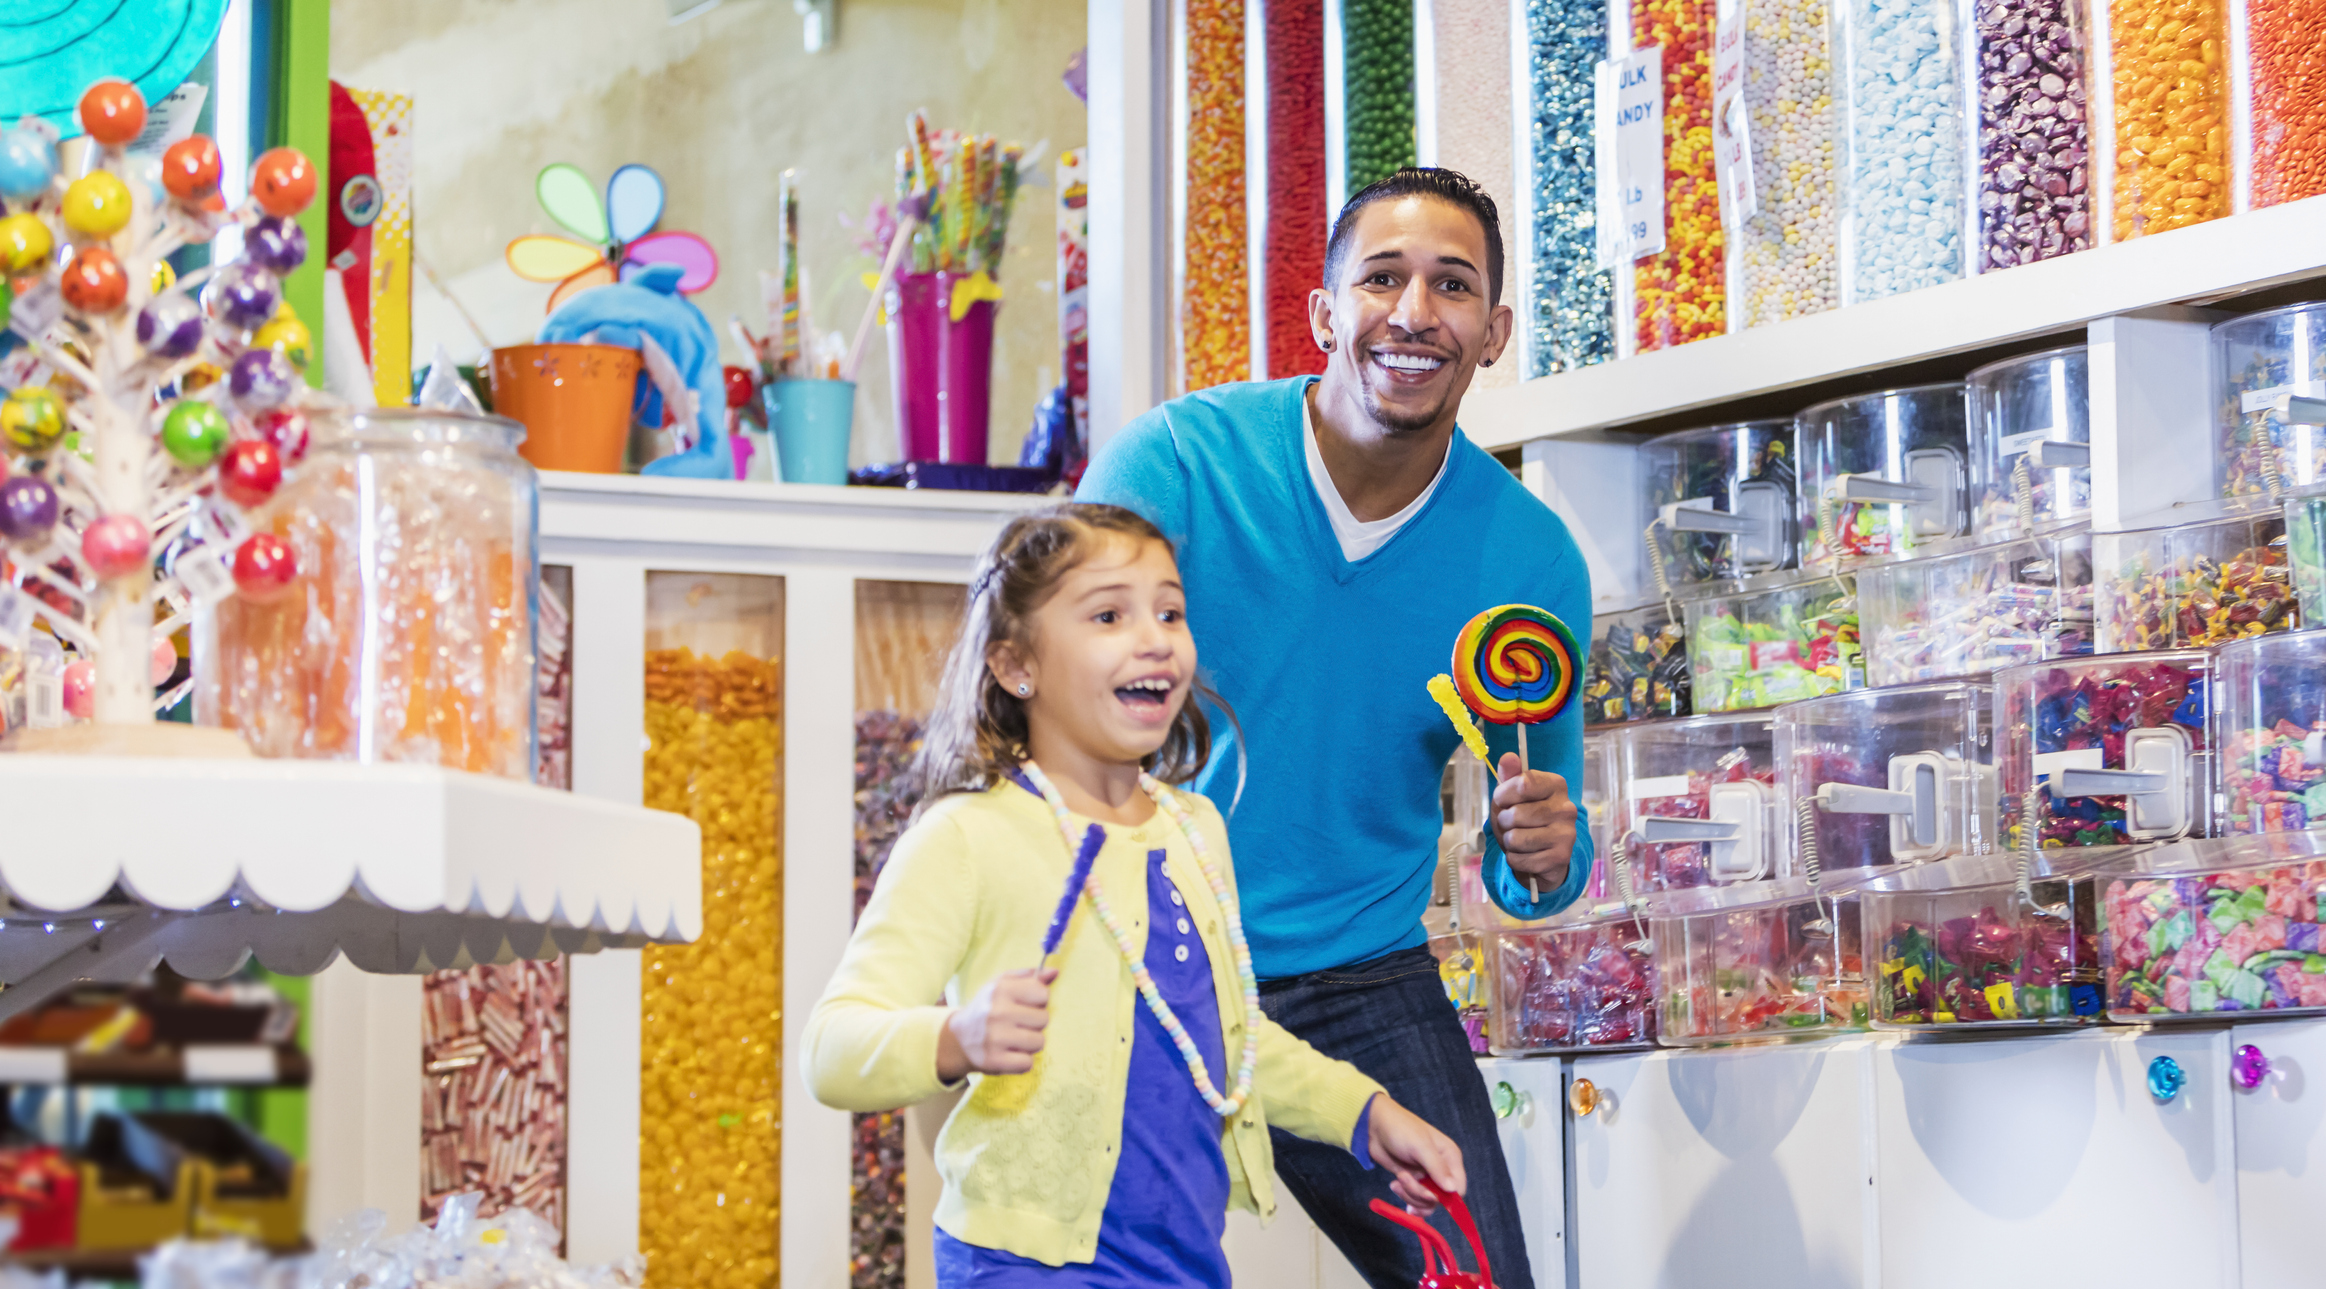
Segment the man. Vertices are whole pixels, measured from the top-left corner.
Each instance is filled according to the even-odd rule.
[[[1093,462],[1078,499],[1116,503],[1144,513],[1176,542],[1201,662],[1239,719],[1195,785],[1228,810],[1244,922],[1268,1015],[1327,1054],[1351,1061],[1458,1143],[1498,1284],[1533,1284],[1489,1099],[1419,923],[1437,860],[1440,773],[1460,741],[1425,685],[1446,668],[1457,631],[1478,611],[1515,601],[1543,606],[1587,639],[1590,599],[1586,569],[1561,521],[1456,429],[1456,412],[1476,368],[1502,359],[1514,316],[1498,299],[1504,253],[1493,201],[1466,177],[1441,169],[1404,169],[1353,196],[1330,231],[1325,285],[1310,296],[1311,334],[1328,356],[1324,377],[1224,386],[1164,404],[1125,429]],[[1499,755],[1488,864],[1497,900],[1523,916],[1547,916],[1579,895],[1592,863],[1566,784],[1581,771],[1581,710],[1578,705],[1528,735],[1534,768],[1522,773],[1514,751]],[[1411,1289],[1422,1273],[1417,1241],[1366,1208],[1390,1188],[1349,1154],[1275,1134],[1277,1170],[1308,1213],[1377,1289]],[[1486,727],[1501,749],[1515,744],[1508,727]]]

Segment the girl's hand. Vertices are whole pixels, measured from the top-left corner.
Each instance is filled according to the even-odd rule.
[[[952,1010],[940,1034],[936,1065],[941,1082],[953,1084],[972,1071],[988,1074],[1018,1074],[1031,1070],[1035,1054],[1043,1049],[1049,987],[1059,971],[1054,967],[1039,972],[1026,969],[1001,974],[975,995],[966,1005]]]
[[[1466,1178],[1460,1148],[1442,1133],[1394,1101],[1389,1095],[1380,1092],[1373,1101],[1369,1121],[1368,1149],[1376,1165],[1389,1169],[1394,1175],[1392,1190],[1405,1202],[1409,1211],[1426,1217],[1439,1207],[1434,1196],[1423,1182],[1425,1176],[1443,1190],[1457,1194],[1466,1194]]]

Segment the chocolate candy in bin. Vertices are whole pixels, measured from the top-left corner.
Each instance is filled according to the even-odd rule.
[[[1933,555],[1862,569],[1858,576],[1868,682],[1875,686],[1983,675],[2002,667],[2053,657],[2089,653],[2092,648],[2092,569],[2090,536],[2078,532]]]
[[[1824,579],[1771,590],[1745,592],[1690,601],[1684,606],[1693,708],[1700,713],[1755,709],[1864,685],[1856,598],[1845,579]]]
[[[2206,833],[2209,655],[2196,649],[2132,655],[2101,655],[2005,669],[1993,677],[1997,696],[2000,848],[2017,851],[2029,843],[2022,830],[2031,792],[2042,848],[2112,846]]]
[[[1975,93],[1978,251],[1974,271],[2000,269],[2087,249],[2094,244],[2088,108],[2086,95],[2088,18],[2081,0],[1975,0],[1971,7]]]
[[[2094,535],[2097,652],[2114,653],[2177,647],[2208,647],[2236,639],[2300,627],[2302,618],[2291,584],[2285,519],[2281,511],[2203,517],[2171,526]]]
[[[2290,1014],[2326,1012],[2326,945],[2321,944],[2319,897],[2326,892],[2326,833],[2302,831],[2184,842],[2140,849],[2102,869],[2106,1005],[2111,1019],[2135,1022],[2214,1018],[2251,1012]]]
[[[1488,1029],[1495,1055],[1645,1047],[1654,1042],[1656,1003],[1654,967],[1645,921],[1619,913],[1526,929],[1491,932],[1488,937],[1494,972],[1493,1007]]]
[[[1683,623],[1672,618],[1670,611],[1660,604],[1623,612],[1595,615],[1593,645],[1586,662],[1584,697],[1586,724],[1594,726],[1689,714],[1691,689]]]
[[[1986,683],[1955,681],[1861,690],[1787,705],[1774,712],[1774,746],[1778,772],[1783,872],[1793,876],[1921,862],[1991,849],[1994,833],[1992,691]]]
[[[1614,733],[1618,780],[1623,786],[1620,848],[1608,850],[1613,866],[1628,870],[1634,895],[1762,879],[1773,870],[1776,829],[1772,719],[1767,712],[1748,712],[1642,725]]]
[[[1657,903],[1650,926],[1657,985],[1660,995],[1659,1042],[1687,1046],[1821,1036],[1866,1027],[1868,1020],[1858,938],[1858,906],[1845,881],[1829,880],[1815,890],[1801,880],[1789,878],[1676,893]]]
[[[1816,404],[1796,416],[1796,447],[1801,475],[1797,511],[1802,567],[1824,571],[1909,555],[1921,544],[1962,534],[1966,526],[1967,393],[1963,383],[1947,383],[1889,390]]]
[[[2326,824],[2326,633],[2301,632],[2265,636],[2220,646],[2214,660],[2219,736],[2217,830],[2224,835],[2297,831]]]
[[[1796,559],[1794,521],[1796,481],[1791,421],[1759,421],[1682,431],[1654,438],[1640,448],[1649,478],[1649,505],[1655,516],[1645,550],[1651,581],[1660,589],[1749,576],[1791,567]]]
[[[2324,483],[2319,428],[2288,417],[2282,403],[2287,397],[2326,398],[2326,304],[2303,304],[2241,316],[2215,325],[2211,332],[2214,378],[2220,382],[2216,398],[2218,492],[2223,497],[2273,495]]]
[[[2097,886],[2084,859],[2110,852],[2088,852],[2065,868],[2055,867],[2056,854],[2030,858],[2024,888],[2018,875],[2021,857],[2007,853],[1972,856],[1898,869],[1869,879],[1861,891],[1868,956],[1872,1022],[1879,1028],[1926,1029],[2096,1024],[2102,1010]]]
[[[1986,543],[2086,523],[2092,501],[2089,463],[2088,356],[2085,346],[2070,346],[2007,359],[1973,370],[1968,377],[1972,533]]]

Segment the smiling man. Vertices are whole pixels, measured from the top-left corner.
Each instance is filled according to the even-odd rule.
[[[1456,428],[1457,409],[1477,367],[1503,358],[1514,315],[1498,298],[1504,253],[1495,205],[1470,179],[1443,169],[1405,169],[1353,196],[1331,230],[1324,285],[1311,294],[1310,329],[1328,359],[1324,376],[1219,387],[1162,405],[1125,429],[1094,462],[1077,495],[1142,512],[1176,542],[1201,663],[1238,717],[1195,785],[1228,811],[1243,917],[1268,1015],[1325,1053],[1351,1062],[1459,1144],[1498,1284],[1533,1284],[1490,1103],[1420,927],[1437,858],[1440,776],[1459,739],[1425,689],[1445,669],[1457,631],[1478,611],[1515,601],[1541,605],[1587,636],[1590,595],[1585,567],[1561,521]],[[1487,868],[1496,900],[1519,916],[1546,916],[1576,899],[1592,864],[1566,784],[1581,771],[1581,709],[1573,708],[1529,736],[1535,767],[1522,775],[1508,727],[1487,727],[1500,752]],[[1387,1178],[1348,1155],[1275,1134],[1277,1169],[1302,1206],[1377,1289],[1410,1289],[1422,1272],[1417,1242],[1366,1207],[1391,1195]]]

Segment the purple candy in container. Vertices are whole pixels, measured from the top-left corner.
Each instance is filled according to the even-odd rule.
[[[2203,650],[2171,650],[2061,660],[2005,669],[1994,675],[1995,725],[2002,745],[1997,754],[1999,847],[2026,848],[2025,820],[2034,819],[2042,849],[2114,846],[2210,835],[2210,751],[2207,686],[2212,657]]]
[[[1639,725],[1615,732],[1621,827],[1612,852],[1626,856],[1637,895],[1764,879],[1772,875],[1777,836],[1773,712],[1759,711]]]
[[[2326,827],[2326,633],[2312,631],[2256,637],[2220,646],[2214,657],[2218,747],[2217,831],[2225,835],[2284,832]]]
[[[2326,833],[2306,830],[2217,839],[2199,839],[2117,853],[2101,869],[2106,1005],[2109,1019],[2138,1023],[2326,1013],[2326,952],[2322,952],[2319,898],[2326,889]]]
[[[2002,667],[2049,658],[2091,653],[2093,640],[2091,537],[2082,531],[2063,533],[1943,553],[1861,570],[1857,579],[1867,679],[1874,687],[1983,675]]]
[[[1971,530],[1986,542],[2088,524],[2091,506],[2091,472],[2089,467],[2088,354],[2085,346],[2070,346],[2012,358],[1977,368],[1967,377]]]
[[[1876,1028],[1918,1030],[2079,1026],[2099,1023],[2102,1011],[2097,861],[2123,852],[2103,850],[1990,853],[1884,870],[1870,877],[1861,891],[1871,1021]]]
[[[1993,271],[2087,249],[2095,244],[2091,208],[2090,117],[2087,101],[2089,19],[2081,0],[1971,0],[1969,7],[1973,88],[1975,271]]]
[[[1992,849],[1995,829],[1992,690],[1983,682],[1956,681],[1863,690],[1785,705],[1773,713],[1784,875],[1813,880],[1822,872],[1923,862]]]

